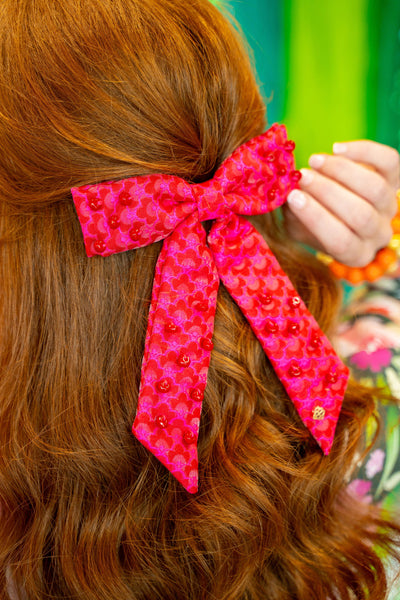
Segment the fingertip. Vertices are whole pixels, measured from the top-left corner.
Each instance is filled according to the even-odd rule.
[[[337,142],[333,144],[333,153],[337,155],[338,154],[345,154],[348,150],[348,145],[345,143],[339,143]]]
[[[304,207],[306,203],[306,197],[304,193],[297,189],[293,189],[289,194],[287,198],[287,202],[291,208],[298,209],[300,209]]]
[[[314,154],[312,155],[311,155],[308,162],[309,166],[315,169],[317,169],[321,168],[324,164],[326,160],[326,156],[322,154]]]
[[[314,180],[314,175],[312,170],[303,168],[300,171],[302,175],[301,180],[300,179],[301,183],[302,184],[306,186],[310,185]]]

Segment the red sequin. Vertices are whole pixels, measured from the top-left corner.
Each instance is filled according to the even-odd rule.
[[[279,328],[277,323],[271,319],[267,319],[265,323],[265,328],[268,333],[273,334],[277,332]]]
[[[100,240],[99,240],[94,243],[94,248],[95,252],[100,254],[104,252],[106,248],[106,245],[104,241]]]
[[[177,361],[176,361],[179,366],[183,367],[187,367],[190,365],[191,361],[190,357],[187,354],[183,353],[178,356]]]
[[[173,321],[169,321],[167,322],[166,322],[164,327],[166,332],[171,334],[176,333],[179,329],[179,327]]]
[[[291,140],[287,140],[284,144],[284,149],[289,152],[293,152],[293,151],[295,148],[295,142]]]
[[[292,377],[299,377],[301,374],[302,376],[302,370],[300,366],[296,363],[292,363],[289,368],[288,371],[289,376]]]
[[[166,416],[167,415],[161,414],[156,416],[155,421],[156,425],[161,428],[164,429],[168,426],[168,420]]]
[[[263,305],[267,305],[271,303],[273,299],[272,295],[270,294],[260,294],[259,298],[261,302]]]
[[[327,383],[329,383],[333,384],[337,382],[338,378],[338,374],[334,371],[329,371],[326,375],[326,379]]]
[[[156,383],[156,387],[159,392],[163,393],[168,392],[171,388],[171,384],[168,379],[166,379],[164,378]]]
[[[320,334],[316,333],[318,332],[313,332],[309,341],[309,346],[315,349],[320,347],[320,346],[322,342],[321,341]]]
[[[202,338],[200,342],[201,347],[205,350],[209,352],[211,352],[213,349],[214,345],[213,343],[210,339],[206,338]]]
[[[120,220],[118,216],[116,215],[112,215],[108,221],[110,228],[115,229],[117,229],[120,225]]]
[[[195,401],[197,402],[201,402],[202,401],[204,396],[204,392],[198,388],[194,388],[190,393],[190,397]]]
[[[300,325],[298,322],[290,321],[289,321],[287,326],[287,330],[289,334],[295,335],[299,334],[300,330]]]
[[[295,309],[299,307],[301,303],[301,301],[300,297],[296,296],[295,296],[288,298],[288,303],[290,307],[290,308]]]
[[[187,445],[189,445],[194,443],[196,439],[194,434],[191,431],[187,430],[185,431],[184,432],[182,438],[184,443]]]
[[[103,201],[95,196],[91,196],[89,199],[88,204],[91,210],[95,211],[100,210],[103,206]]]
[[[119,203],[123,205],[128,206],[131,204],[132,199],[131,194],[125,191],[123,191],[118,195]]]
[[[136,241],[140,238],[142,229],[142,226],[138,224],[134,224],[129,233],[130,237],[132,241]]]
[[[295,183],[299,182],[302,176],[301,172],[297,170],[295,170],[290,173],[290,178],[291,176],[292,181],[297,182]]]

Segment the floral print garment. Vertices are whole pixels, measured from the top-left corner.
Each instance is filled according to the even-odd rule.
[[[355,478],[349,484],[348,488],[351,493],[369,503],[374,503],[395,514],[400,514],[400,314],[400,267],[389,277],[382,278],[375,283],[356,288],[347,293],[348,300],[343,311],[335,342],[336,349],[348,365],[354,377],[364,384],[384,388],[399,400],[398,405],[380,401],[376,409],[380,416],[381,424],[376,441],[366,458],[359,463]],[[400,583],[396,576],[399,568],[389,560],[386,565],[390,588],[388,600],[400,600]],[[367,443],[372,442],[376,433],[376,422],[372,418],[367,431]]]
[[[381,426],[376,442],[364,462],[361,462],[356,478],[350,484],[350,490],[355,494],[360,496],[367,502],[374,502],[389,510],[400,513],[400,329],[400,267],[389,277],[382,278],[376,282],[353,290],[349,295],[349,301],[345,307],[335,341],[335,346],[350,368],[354,377],[362,383],[373,387],[378,386],[387,390],[399,400],[399,404],[380,402],[377,408],[381,418]],[[367,442],[372,441],[376,432],[375,421],[370,423],[367,433]]]

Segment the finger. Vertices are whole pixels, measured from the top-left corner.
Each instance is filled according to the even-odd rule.
[[[286,230],[291,238],[301,243],[309,246],[315,250],[325,251],[325,249],[317,239],[302,222],[301,223],[286,202],[282,207]]]
[[[395,188],[399,188],[400,184],[400,157],[398,152],[394,149],[388,146],[368,140],[361,140],[334,144],[333,149],[334,154],[344,156],[352,160],[368,164],[375,169]]]
[[[380,213],[386,213],[392,218],[396,212],[397,205],[393,188],[388,183],[381,174],[349,159],[344,157],[320,154],[318,155],[312,155],[309,160],[309,165],[327,177],[338,182],[358,196],[360,196],[375,207]]]
[[[316,171],[306,169],[302,169],[301,187],[340,221],[355,233],[362,240],[370,240],[377,249],[386,245],[392,237],[392,230],[389,218],[383,218],[373,205],[335,181]]]
[[[375,257],[376,249],[369,244],[362,240],[338,218],[317,201],[309,194],[299,190],[293,190],[288,196],[287,205],[294,215],[315,238],[323,251],[329,254],[339,261],[356,267],[365,266]]]

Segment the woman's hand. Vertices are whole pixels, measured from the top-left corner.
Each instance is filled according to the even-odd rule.
[[[309,162],[311,169],[302,169],[301,190],[295,190],[290,193],[284,211],[288,231],[293,238],[314,248],[328,254],[338,261],[353,267],[362,267],[372,261],[379,249],[386,246],[392,237],[391,221],[397,211],[396,192],[400,187],[400,156],[393,148],[375,142],[363,140],[344,143],[333,144],[333,155],[320,154],[311,156]]]

